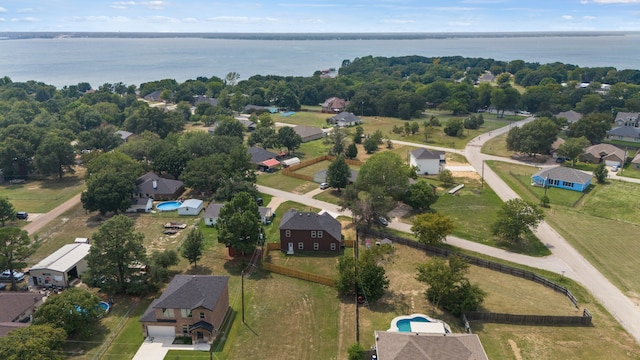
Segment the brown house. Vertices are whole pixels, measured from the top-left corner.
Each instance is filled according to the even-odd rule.
[[[321,104],[322,110],[320,110],[324,113],[339,113],[344,111],[348,103],[346,100],[336,97],[331,97]]]
[[[288,254],[292,254],[296,251],[312,251],[339,252],[342,244],[341,224],[328,213],[318,214],[311,212],[299,212],[293,208],[283,215],[279,229],[280,231],[280,249]]]
[[[0,337],[5,336],[12,330],[19,328],[28,326],[32,315],[36,307],[42,303],[43,294],[28,292],[0,292]]]
[[[580,155],[580,161],[586,162],[590,162],[595,164],[599,164],[600,162],[604,162],[606,166],[615,166],[613,165],[622,166],[625,162],[626,158],[625,151],[613,145],[609,144],[599,144],[588,147],[584,154]]]
[[[229,277],[225,276],[183,275],[176,275],[159,298],[153,301],[139,320],[142,324],[143,337],[191,337],[194,343],[213,342],[220,332],[221,327],[229,307],[228,283]]]

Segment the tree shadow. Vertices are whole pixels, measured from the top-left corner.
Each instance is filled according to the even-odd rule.
[[[193,275],[211,275],[213,274],[213,270],[209,267],[205,265],[199,265],[195,266],[191,265],[186,271],[186,274]],[[173,276],[170,275],[171,279]]]
[[[66,354],[71,355],[82,355],[95,349],[100,347],[106,340],[110,333],[109,329],[98,321],[87,325],[69,335],[63,347]]]

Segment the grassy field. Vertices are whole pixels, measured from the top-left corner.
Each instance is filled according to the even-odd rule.
[[[13,205],[16,211],[25,211],[31,213],[44,213],[53,209],[84,190],[84,183],[83,179],[84,173],[84,168],[77,168],[77,172],[72,175],[65,175],[61,182],[56,178],[52,178],[44,180],[30,180],[24,184],[13,184],[5,183],[0,186],[0,197],[7,197]]]
[[[490,140],[485,142],[482,148],[481,152],[485,154],[498,156],[505,157],[510,157],[515,153],[506,149],[506,142],[507,134],[503,134],[495,137]]]
[[[303,194],[316,188],[317,188],[317,184],[313,182],[303,180],[283,175],[280,171],[272,173],[260,173],[257,177],[257,184],[298,194]]]
[[[546,210],[546,221],[568,241],[611,281],[635,302],[640,304],[640,280],[637,276],[637,260],[640,255],[640,246],[637,241],[637,235],[640,231],[640,217],[637,211],[637,204],[631,200],[640,194],[640,185],[610,180],[606,185],[592,185],[586,194],[550,188],[549,193],[551,208]],[[526,167],[506,163],[494,162],[489,165],[524,199],[538,202],[540,189],[523,184],[512,174],[523,174]]]
[[[304,125],[317,127],[321,128],[328,127],[327,121],[326,120],[335,114],[324,113],[312,111],[299,111],[294,114],[290,116],[283,117],[278,114],[272,114],[271,117],[274,122],[279,122],[292,124],[299,125]]]

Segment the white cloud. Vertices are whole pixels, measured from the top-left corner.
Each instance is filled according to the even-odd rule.
[[[71,20],[77,22],[131,22],[131,19],[127,17],[123,16],[117,16],[113,17],[109,16],[75,16],[71,18]]]
[[[583,19],[588,20],[594,20],[597,18],[594,16],[583,16]]]
[[[569,15],[563,15],[562,18],[566,20],[570,20],[573,19],[573,16]]]
[[[618,4],[616,3],[625,4],[640,3],[640,0],[593,0],[594,3],[609,4]]]
[[[0,6],[0,13],[5,13],[9,11],[5,8]]]
[[[169,6],[169,2],[163,1],[148,1],[144,2],[140,2],[139,5],[145,6],[152,10],[164,10],[164,9],[168,4]]]
[[[184,18],[182,21],[186,23],[197,23],[199,22],[198,19],[191,17],[187,17],[189,18]]]
[[[460,21],[455,21],[451,22],[448,22],[447,25],[452,26],[469,26],[474,25],[470,22]]]
[[[180,23],[180,20],[174,18],[163,16],[151,16],[146,18],[149,22],[158,23]]]
[[[383,22],[381,23],[390,24],[402,24],[415,23],[415,21],[413,20],[394,19],[385,19],[381,21]]]
[[[7,20],[4,18],[0,18],[0,22],[4,22]]]
[[[293,3],[278,3],[277,6],[282,7],[288,8],[297,7],[321,8],[323,8],[332,7],[330,8],[338,7],[343,7],[346,5],[342,4],[320,3],[309,4]]]
[[[273,22],[277,22],[278,20],[274,18],[268,17],[262,18],[264,17],[255,17],[233,16],[220,16],[211,18],[207,19],[207,20],[215,22],[241,23],[243,24],[254,23]]]
[[[21,18],[13,18],[12,17],[11,22],[36,22],[40,21],[40,20],[34,17],[25,17]]]
[[[112,3],[111,7],[115,9],[126,9],[133,6],[143,6],[148,8],[152,10],[164,10],[170,3],[166,1],[156,0],[152,1],[144,1],[140,2],[132,1],[118,1]]]
[[[31,13],[35,12],[35,9],[33,8],[21,8],[23,9],[19,9],[18,8],[17,13]]]

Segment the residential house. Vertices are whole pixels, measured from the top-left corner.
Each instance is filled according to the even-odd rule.
[[[636,170],[640,170],[640,150],[634,157],[631,162],[631,164],[630,168]]]
[[[283,215],[279,229],[280,233],[280,249],[292,255],[295,251],[312,251],[339,252],[342,244],[341,223],[327,213],[319,214],[311,212],[300,212],[294,209],[291,209]]]
[[[122,130],[119,130],[114,133],[114,134],[118,136],[122,139],[122,141],[126,143],[134,134],[134,133]]]
[[[128,213],[146,213],[150,212],[153,208],[153,201],[151,198],[137,197],[133,197],[131,200],[131,206],[125,211]]]
[[[307,142],[315,140],[320,139],[325,135],[322,129],[310,126],[302,125],[298,125],[293,128],[296,133],[302,138],[302,142]]]
[[[410,157],[409,162],[411,167],[416,167],[418,174],[426,174],[430,175],[439,174],[442,169],[445,162],[445,151],[435,151],[423,148],[419,148],[410,152]]]
[[[243,126],[246,131],[254,131],[256,128],[256,124],[247,117],[245,116],[239,116],[234,118],[239,121]]]
[[[219,216],[220,211],[224,204],[217,203],[211,202],[206,208],[204,213],[204,217],[205,225],[210,226],[214,226],[216,223]]]
[[[243,107],[243,113],[248,114],[255,113],[259,113],[269,111],[267,112],[273,113],[277,112],[277,108],[276,111],[272,111],[272,108],[267,106],[262,106],[249,104]]]
[[[378,360],[403,360],[426,359],[445,359],[468,360],[489,360],[477,334],[457,334],[451,333],[445,334],[441,334],[414,332],[403,332],[375,331],[375,343],[376,355]]]
[[[194,344],[203,342],[212,343],[219,334],[224,319],[229,309],[228,276],[188,275],[176,275],[168,285],[166,289],[158,299],[153,300],[140,319],[144,337],[191,337]]]
[[[488,71],[487,71],[479,77],[477,83],[493,82],[495,79],[495,75]]]
[[[630,142],[640,142],[640,128],[631,126],[620,126],[606,132],[607,135],[607,139],[612,140],[616,140]]]
[[[618,112],[614,121],[615,125],[619,127],[622,126],[632,127],[636,128],[640,127],[640,113],[636,112]]]
[[[343,112],[348,104],[348,101],[345,100],[337,97],[331,97],[321,104],[322,112],[325,113],[338,113]]]
[[[218,105],[218,100],[215,98],[210,98],[206,96],[202,95],[198,95],[194,96],[194,105],[196,106],[202,103],[207,103],[215,107],[216,106]]]
[[[555,115],[556,118],[561,119],[559,118],[564,118],[567,120],[568,124],[574,123],[580,120],[583,116],[582,114],[577,112],[573,110],[568,110],[570,111],[561,112]]]
[[[12,330],[28,326],[31,320],[31,316],[37,307],[41,305],[44,295],[32,292],[0,292],[0,337],[5,336]]]
[[[251,163],[258,165],[263,162],[270,159],[276,159],[278,155],[274,153],[260,147],[254,146],[248,149],[247,151],[251,158],[250,159]]]
[[[202,211],[204,202],[198,199],[190,199],[183,201],[180,205],[177,210],[179,215],[190,216],[197,216]]]
[[[165,90],[157,90],[143,97],[144,100],[151,102],[158,102],[162,101],[161,97],[160,97],[162,93]]]
[[[178,198],[184,191],[184,186],[182,181],[163,178],[152,172],[148,172],[140,177],[136,180],[136,187],[135,194],[137,197],[150,198],[156,200],[170,200]]]
[[[551,146],[551,151],[553,158],[557,158],[558,156],[557,151],[561,145],[565,144],[565,140],[559,137],[558,137]]]
[[[625,151],[611,144],[596,144],[585,149],[585,153],[581,154],[579,158],[581,162],[588,162],[597,164],[604,162],[606,166],[621,166],[624,164],[626,157]]]
[[[357,125],[362,123],[361,118],[357,116],[350,112],[342,112],[332,117],[327,119],[327,123],[330,125],[334,125],[340,127],[348,127]]]
[[[53,287],[66,288],[72,285],[75,279],[80,279],[81,276],[88,268],[86,257],[89,253],[91,245],[88,243],[88,239],[82,238],[84,240],[79,240],[71,244],[67,244],[45,258],[29,269],[29,282],[32,287]]]
[[[571,190],[582,192],[588,188],[592,179],[592,175],[572,168],[559,166],[559,167],[546,168],[539,171],[531,177],[533,186],[550,187],[554,187]]]

